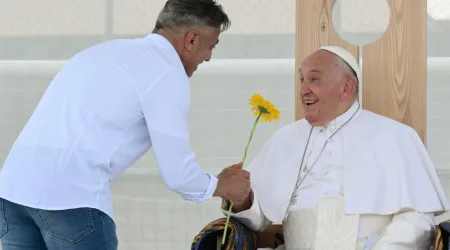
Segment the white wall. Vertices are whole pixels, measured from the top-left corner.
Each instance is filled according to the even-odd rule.
[[[247,101],[252,94],[258,92],[276,104],[281,109],[281,118],[278,124],[258,124],[248,158],[251,159],[270,135],[280,126],[294,121],[294,59],[280,59],[266,60],[251,59],[247,60],[215,60],[201,67],[197,74],[192,78],[193,98],[191,121],[192,145],[203,168],[216,174],[225,166],[240,161],[253,119]],[[186,249],[200,229],[209,222],[221,216],[218,199],[200,205],[188,203],[166,189],[160,179],[152,152],[151,151],[113,184],[117,224],[120,240],[121,249],[133,250],[150,249]],[[63,61],[14,61],[0,62],[0,80],[1,84],[0,101],[1,128],[0,133],[0,163],[4,160],[11,145],[37,103],[48,83],[62,65]],[[430,153],[439,169],[450,169],[448,160],[447,140],[450,136],[446,130],[447,117],[440,108],[450,106],[450,101],[445,97],[450,90],[446,80],[450,78],[450,58],[438,59],[430,58],[428,62],[429,80],[428,103],[429,107],[428,126]],[[448,171],[442,171],[442,178],[446,178]],[[450,182],[446,181],[445,185],[450,188]]]

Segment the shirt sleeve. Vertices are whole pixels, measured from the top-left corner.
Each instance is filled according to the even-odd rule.
[[[231,217],[236,219],[249,228],[254,231],[261,232],[268,228],[273,223],[266,217],[261,209],[260,205],[256,196],[252,191],[251,198],[252,206],[247,210],[242,211],[237,213],[231,212],[230,218]],[[224,201],[222,205],[222,211],[225,216],[228,216],[229,203]]]
[[[196,161],[194,152],[190,149],[188,122],[190,103],[190,83],[185,73],[180,71],[173,70],[164,73],[160,79],[145,93],[141,99],[141,103],[144,115],[148,128],[160,173],[167,187],[181,195],[186,200],[197,202],[202,202],[212,197],[217,185],[217,178],[214,176],[203,171]]]

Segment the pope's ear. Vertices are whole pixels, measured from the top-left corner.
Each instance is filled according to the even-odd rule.
[[[357,83],[354,77],[347,77],[347,78],[344,84],[342,91],[342,97],[345,99],[347,99],[353,96],[356,92]]]

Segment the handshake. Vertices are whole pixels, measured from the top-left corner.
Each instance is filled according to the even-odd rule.
[[[235,201],[243,201],[247,199],[249,195],[251,189],[250,182],[250,173],[242,169],[242,163],[238,163],[228,167],[223,170],[218,176],[218,183],[215,191],[213,196],[223,198],[224,200]]]

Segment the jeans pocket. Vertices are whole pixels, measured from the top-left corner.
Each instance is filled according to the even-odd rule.
[[[6,219],[4,205],[4,199],[0,198],[0,239],[7,233],[8,229],[8,225]]]
[[[76,209],[63,210],[53,211],[43,210],[39,210],[38,214],[40,218],[43,222],[45,226],[45,232],[51,237],[62,242],[69,244],[76,244],[94,232],[94,221],[92,215],[92,209],[88,208],[78,208]]]

